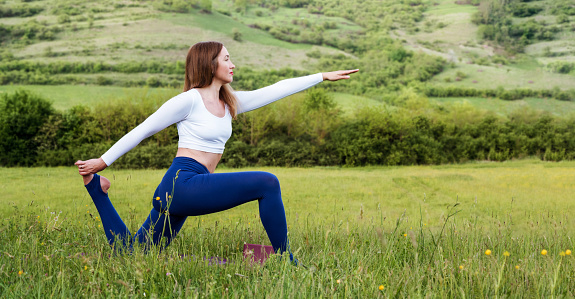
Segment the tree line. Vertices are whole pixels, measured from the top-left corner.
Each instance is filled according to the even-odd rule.
[[[550,161],[569,160],[575,158],[575,117],[558,117],[529,110],[519,110],[506,117],[482,111],[463,105],[441,106],[412,91],[404,91],[393,106],[376,106],[357,109],[352,117],[343,115],[325,89],[315,88],[305,93],[296,95],[255,111],[240,115],[234,123],[233,132],[221,161],[226,167],[265,166],[307,166],[324,165],[351,166],[374,165],[420,165],[454,163],[476,160],[500,161],[531,156]],[[3,94],[0,103],[0,166],[68,166],[78,159],[100,157],[112,144],[154,112],[164,100],[145,98],[139,100],[127,99],[100,105],[92,109],[82,106],[77,106],[62,112],[54,109],[49,101],[29,92],[23,90],[8,94]],[[177,132],[175,126],[170,126],[142,143],[113,164],[118,168],[164,168],[169,166],[177,148]]]

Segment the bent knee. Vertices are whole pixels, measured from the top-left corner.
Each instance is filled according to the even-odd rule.
[[[261,182],[266,188],[273,189],[280,189],[280,184],[278,178],[274,174],[265,172],[262,172]]]
[[[103,192],[106,194],[111,186],[111,182],[106,178],[102,176],[100,176],[100,184]]]

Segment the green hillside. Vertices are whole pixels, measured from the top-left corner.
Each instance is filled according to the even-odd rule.
[[[215,0],[211,1],[181,0],[101,1],[96,2],[47,0],[37,1],[0,1],[0,85],[0,91],[14,90],[16,86],[66,86],[60,97],[49,95],[59,110],[79,102],[70,98],[83,98],[85,90],[98,90],[89,98],[121,97],[126,89],[139,87],[181,89],[183,61],[190,44],[205,40],[218,40],[226,44],[238,69],[234,88],[239,89],[257,88],[287,77],[341,68],[357,68],[361,70],[352,81],[329,85],[330,90],[338,98],[338,94],[354,95],[394,105],[404,89],[412,89],[431,96],[448,97],[455,101],[462,96],[473,98],[535,99],[523,101],[527,106],[562,115],[572,108],[571,102],[561,103],[561,110],[537,102],[537,98],[575,100],[575,92],[569,90],[575,86],[575,10],[566,0],[508,1],[502,7],[501,0],[470,1],[432,0],[371,1],[287,0]],[[519,105],[501,103],[495,106],[515,107]],[[498,31],[510,33],[496,35],[489,33]],[[515,92],[527,89],[533,92]]]

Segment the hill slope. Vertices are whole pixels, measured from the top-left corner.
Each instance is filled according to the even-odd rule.
[[[548,7],[531,16],[515,17],[512,11],[506,12],[513,24],[545,21],[545,28],[558,28],[549,40],[534,40],[525,47],[525,54],[510,55],[503,45],[482,36],[485,25],[472,23],[478,12],[484,10],[487,4],[498,0],[483,1],[480,6],[469,5],[479,1],[421,0],[344,1],[312,0],[285,1],[281,0],[261,1],[225,0],[203,1],[192,0],[116,1],[97,2],[44,0],[30,2],[2,1],[0,8],[0,25],[2,49],[0,53],[0,83],[57,84],[89,84],[129,86],[169,86],[180,88],[183,62],[189,45],[202,40],[220,40],[229,48],[243,82],[251,82],[238,88],[255,88],[282,77],[335,68],[361,68],[361,72],[353,83],[345,86],[335,84],[332,90],[384,100],[407,87],[424,90],[429,86],[471,89],[492,89],[501,86],[507,89],[528,88],[536,89],[573,88],[575,81],[574,71],[554,72],[553,63],[574,61],[573,43],[575,18],[567,8],[556,8],[559,2],[548,0],[530,2],[524,5]],[[75,66],[87,63],[101,63],[99,70],[90,72],[74,71]],[[56,69],[46,73],[33,64],[23,73],[22,62],[51,65],[46,69]],[[173,64],[169,70],[140,65],[152,61],[160,65]],[[129,72],[113,66],[128,63]],[[284,68],[292,69],[297,72],[271,72]],[[65,63],[75,63],[70,66],[61,66]]]

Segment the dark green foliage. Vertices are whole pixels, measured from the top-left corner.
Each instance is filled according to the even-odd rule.
[[[211,11],[211,1],[197,0],[155,0],[153,3],[155,8],[162,11],[171,12],[182,13],[186,13],[190,12],[194,8],[199,8],[203,9],[207,11]]]
[[[357,111],[354,118],[343,118],[323,89],[312,90],[304,96],[293,97],[276,109],[274,105],[241,115],[234,124],[232,137],[227,144],[222,163],[229,167],[261,166],[368,165],[408,165],[454,163],[472,160],[486,160],[499,161],[530,156],[548,160],[575,159],[575,145],[574,138],[575,118],[562,119],[527,111],[516,111],[507,118],[490,115],[456,121],[442,115],[450,112],[440,108],[424,111],[432,107],[413,93],[406,92],[394,102],[398,109],[367,108]],[[50,103],[24,91],[3,96],[0,112],[0,166],[23,166],[38,165],[49,166],[72,165],[76,160],[99,157],[116,141],[144,120],[162,104],[149,101],[118,100],[91,110],[80,105],[62,113],[53,110]],[[149,138],[114,163],[115,168],[163,168],[169,166],[177,148],[177,132],[174,125]],[[499,88],[490,92],[497,96],[512,99],[529,94],[529,90],[506,90]],[[550,91],[557,99],[574,100],[575,92],[557,89]]]
[[[232,31],[232,36],[235,41],[241,42],[242,40],[242,34],[237,28],[233,28]]]
[[[112,81],[103,76],[98,76],[90,81],[81,81],[77,77],[71,76],[52,76],[62,74],[93,74],[113,72],[126,73],[142,73],[174,75],[179,79],[184,72],[184,62],[138,61],[127,62],[116,64],[110,64],[102,62],[70,62],[62,61],[50,63],[45,63],[8,59],[9,55],[7,53],[7,59],[0,62],[0,84],[7,84],[11,83],[20,84],[29,84],[48,85],[85,83],[89,84],[106,85],[114,84],[128,86],[142,86],[146,85],[158,87],[161,86],[179,86],[170,80],[162,80],[156,77],[154,82],[139,81],[127,82],[120,82]]]
[[[529,17],[534,15],[537,14],[543,10],[543,8],[538,6],[534,6],[525,4],[515,4],[512,11],[513,16],[518,17]]]
[[[96,79],[96,84],[99,85],[110,85],[114,82],[112,80],[106,77],[102,76],[98,76]]]
[[[39,133],[41,128],[54,112],[51,103],[37,96],[24,91],[18,91],[12,94],[4,94],[1,99],[0,104],[0,164],[6,166],[31,166],[36,162],[37,158],[36,156],[38,143],[34,139]]]
[[[448,87],[441,87],[427,86],[424,90],[425,95],[431,97],[480,97],[484,98],[493,97],[497,97],[504,100],[516,100],[529,97],[546,98],[554,98],[559,99],[560,90],[552,89],[535,90],[526,88],[520,89],[509,89],[507,90],[502,87],[498,87],[497,89],[478,89],[452,86]],[[571,96],[567,97],[565,95],[575,94],[575,89],[564,91],[565,94],[561,94],[561,100],[575,100],[575,97]]]
[[[1,18],[12,17],[28,17],[33,16],[43,11],[43,8],[38,6],[21,5],[19,6],[14,6],[10,7],[6,6],[0,6],[0,16]]]
[[[530,17],[542,11],[544,7],[522,3],[518,0],[489,0],[482,3],[479,11],[473,15],[472,22],[480,26],[478,31],[479,37],[488,40],[494,41],[503,46],[510,52],[522,52],[525,46],[537,41],[548,40],[552,40],[557,32],[561,31],[560,27],[547,25],[544,21],[538,21],[534,19],[530,19],[525,22],[513,23],[511,16],[520,17]]]
[[[298,8],[306,6],[310,1],[308,0],[281,0],[279,1],[280,5],[291,8]]]
[[[306,97],[304,103],[305,108],[310,111],[317,110],[326,110],[333,109],[336,105],[332,97],[329,96],[324,89],[319,88],[315,88],[307,92]]]
[[[17,60],[0,64],[0,72],[16,71],[31,72],[39,72],[45,74],[77,74],[81,73],[94,74],[102,72],[137,73],[143,72],[150,73],[179,74],[184,74],[184,63],[180,61],[176,62],[154,61],[131,61],[114,64],[110,64],[103,62],[72,62],[62,61],[47,63]]]
[[[50,26],[45,22],[39,22],[35,20],[32,20],[25,23],[17,25],[0,25],[0,42],[8,41],[13,40],[17,40],[17,42],[26,44],[30,43],[34,40],[51,40],[55,39],[56,34],[61,31],[61,28],[57,26]]]

